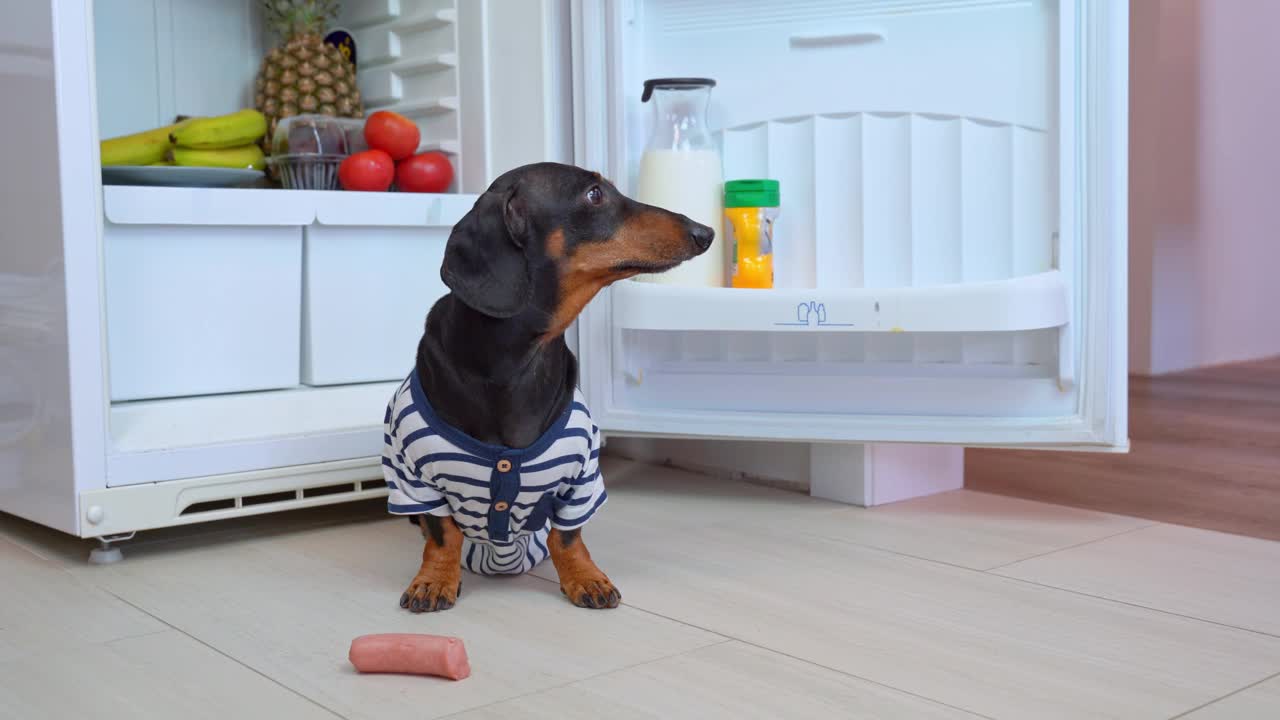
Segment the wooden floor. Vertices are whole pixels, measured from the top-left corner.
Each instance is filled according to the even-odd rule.
[[[210,718],[409,718],[595,720],[902,718],[1275,720],[1280,714],[1280,543],[963,490],[866,510],[811,499],[805,495],[606,459],[611,501],[584,533],[595,558],[624,592],[623,607],[610,611],[578,610],[561,597],[550,563],[514,579],[467,576],[459,606],[441,614],[413,615],[398,608],[398,597],[419,563],[420,536],[377,502],[139,534],[116,566],[86,566],[85,543],[0,513],[0,718]],[[462,636],[474,673],[462,682],[420,677],[356,675],[345,659],[351,638],[373,632],[421,632]]]
[[[1129,427],[1133,450],[1127,455],[981,450],[966,450],[966,486],[978,490],[1271,539],[1280,539],[1280,357],[1263,361],[1211,368],[1158,377],[1131,379]]]

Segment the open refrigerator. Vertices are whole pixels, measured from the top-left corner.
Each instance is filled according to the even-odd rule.
[[[770,177],[782,182],[774,290],[678,287],[625,281],[600,294],[569,334],[581,366],[580,384],[605,435],[840,443],[898,443],[1115,450],[1126,448],[1127,4],[1100,0],[346,0],[339,24],[356,38],[365,108],[394,108],[417,121],[429,146],[448,153],[457,171],[451,191],[436,195],[279,190],[102,186],[98,139],[165,123],[175,114],[216,114],[249,105],[253,75],[269,42],[251,0],[39,0],[14,9],[0,30],[0,81],[13,123],[0,138],[13,169],[0,206],[0,509],[82,537],[108,538],[140,530],[384,495],[379,466],[384,403],[409,368],[425,311],[444,290],[437,273],[448,232],[493,177],[525,161],[559,160],[598,170],[631,193],[650,117],[638,98],[647,77],[693,76],[717,79],[710,115],[727,178]]]

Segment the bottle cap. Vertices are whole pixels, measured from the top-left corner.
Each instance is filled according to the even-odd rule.
[[[644,88],[640,102],[647,102],[650,98],[654,89],[685,89],[703,87],[715,87],[717,81],[709,78],[657,78],[644,81]]]
[[[740,207],[778,207],[780,203],[780,184],[778,180],[768,179],[741,179],[726,182],[724,186],[724,204],[725,208]]]

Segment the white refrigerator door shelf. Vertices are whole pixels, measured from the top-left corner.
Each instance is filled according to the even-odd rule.
[[[1055,270],[1002,281],[920,287],[756,290],[750,289],[673,287],[639,282],[621,282],[612,288],[613,327],[648,330],[794,332],[1006,332],[1059,327],[1069,323],[1068,289],[1060,271]]]

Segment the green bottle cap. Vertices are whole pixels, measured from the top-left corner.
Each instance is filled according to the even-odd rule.
[[[741,179],[726,182],[724,186],[724,204],[725,208],[744,207],[777,207],[780,203],[780,186],[779,181],[771,179]]]

